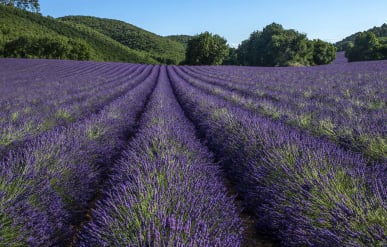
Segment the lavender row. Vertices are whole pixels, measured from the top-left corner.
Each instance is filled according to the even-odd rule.
[[[108,165],[120,154],[128,134],[133,131],[138,115],[142,110],[148,95],[150,95],[155,84],[158,73],[158,67],[152,67],[152,72],[143,82],[126,94],[117,99],[97,114],[94,114],[87,119],[70,125],[66,127],[57,127],[28,143],[27,147],[17,151],[12,152],[1,162],[0,177],[0,246],[64,246],[68,245],[76,231],[76,227],[83,218],[90,202],[96,195],[101,180],[110,168]]]
[[[0,75],[5,78],[1,82],[1,88],[5,95],[0,102],[3,109],[2,114],[6,113],[10,114],[18,109],[21,113],[25,107],[39,107],[70,103],[73,101],[80,101],[107,88],[112,88],[125,82],[130,75],[134,75],[133,70],[140,70],[145,68],[138,65],[133,66],[121,65],[103,65],[94,66],[99,70],[87,74],[73,71],[65,76],[58,75],[60,62],[50,60],[46,63],[39,61],[41,64],[45,64],[44,69],[35,72],[33,67],[28,71],[24,70],[20,74],[18,66],[23,65],[28,68],[30,64],[37,61],[28,61],[20,60],[11,62],[3,58],[0,62],[15,65],[15,68],[8,70],[1,70]],[[93,66],[94,64],[84,63],[82,64],[73,64],[74,68],[80,70]],[[65,68],[66,61],[61,61]],[[105,67],[111,68],[108,73]]]
[[[56,65],[55,61],[49,61],[44,70],[36,72],[31,64],[37,61],[26,61],[22,60],[9,62],[6,58],[0,61],[1,62],[7,64],[11,64],[15,66],[15,68],[10,70],[1,70],[1,76],[4,78],[1,82],[1,90],[6,94],[2,98],[2,114],[7,114],[11,115],[13,110],[19,110],[22,112],[23,107],[33,107],[53,104],[58,102],[61,103],[65,103],[71,101],[71,98],[64,102],[62,101],[70,96],[68,95],[73,95],[75,100],[78,100],[78,95],[89,91],[96,87],[101,86],[104,81],[100,80],[99,76],[92,74],[86,77],[76,73],[68,75],[66,78],[58,78]],[[24,67],[30,68],[32,70],[19,72],[18,65],[24,65]],[[8,115],[3,115],[2,121],[7,120]],[[39,61],[40,63],[45,64],[45,63]]]
[[[196,68],[184,67],[179,69],[183,76],[192,83],[199,85],[247,109],[260,112],[274,119],[278,119],[296,127],[307,130],[312,134],[325,136],[346,148],[363,153],[375,160],[387,160],[387,128],[386,121],[387,75],[384,71],[383,66],[384,62],[365,64],[352,64],[344,66],[323,66],[316,68],[294,68],[290,70],[286,68],[261,68],[253,69],[224,68],[212,67]],[[248,78],[259,75],[255,82],[245,83]],[[237,78],[233,79],[232,74],[235,69]],[[368,67],[367,71],[362,67]]]
[[[56,95],[61,91],[64,95],[84,90],[89,90],[96,86],[103,84],[107,80],[102,76],[107,74],[104,68],[109,66],[112,71],[114,65],[101,65],[89,63],[69,63],[66,61],[44,60],[33,60],[1,59],[0,62],[3,65],[12,65],[11,70],[6,66],[2,67],[0,71],[2,80],[1,87],[5,93],[0,102],[8,101],[10,103],[16,104],[20,101],[21,103],[37,101],[41,98],[46,101],[54,100],[62,95]],[[72,67],[73,70],[63,75],[60,74],[61,67]],[[97,70],[89,73],[83,73],[82,70],[86,68],[93,68]],[[117,66],[116,67],[129,69],[137,66]],[[35,63],[39,64],[41,68],[37,69],[33,64]]]
[[[177,68],[168,68],[173,86],[177,93],[178,98],[186,112],[199,128],[205,139],[214,151],[223,158],[222,163],[235,184],[237,191],[242,195],[246,207],[254,213],[258,231],[270,233],[285,246],[382,246],[387,238],[387,229],[385,222],[387,215],[386,167],[376,165],[370,168],[361,156],[341,149],[327,141],[298,131],[285,124],[262,117],[252,112],[243,110],[226,101],[203,92],[190,85],[176,73]]]
[[[128,65],[113,63],[101,63],[55,60],[16,59],[0,59],[0,72],[1,88],[4,94],[0,100],[1,106],[4,106],[2,102],[7,101],[13,103],[21,102],[39,100],[41,96],[45,101],[53,100],[59,96],[54,93],[59,91],[68,92],[75,92],[81,90],[86,90],[91,89],[96,85],[101,85],[107,78],[122,75],[118,70],[126,69],[127,70],[138,67],[138,65]]]
[[[295,70],[268,68],[266,73],[257,68],[255,73],[261,77],[254,87],[250,86],[244,89],[242,93],[250,95],[246,100],[251,101],[251,96],[255,105],[249,105],[258,108],[262,112],[274,118],[282,118],[292,125],[308,129],[316,134],[328,136],[346,147],[350,146],[357,151],[365,150],[367,154],[373,158],[386,157],[385,141],[386,131],[385,118],[386,114],[385,107],[386,91],[385,93],[386,76],[383,70],[383,62],[364,64],[353,64],[346,66],[324,66],[316,68],[306,68]],[[232,70],[238,71],[240,83],[226,82],[233,91],[246,81],[247,77],[243,78],[243,73],[234,68],[228,70],[223,69],[224,74],[222,77],[229,78]],[[239,94],[234,96],[234,100],[240,98]],[[222,69],[215,69],[213,73],[218,72]],[[255,103],[254,98],[259,98]]]
[[[93,89],[88,89],[86,92],[78,93],[76,86],[68,94],[62,91],[52,92],[57,95],[56,100],[44,102],[44,98],[40,99],[42,103],[30,104],[32,102],[25,102],[22,107],[18,109],[14,109],[8,113],[4,110],[0,116],[7,121],[3,122],[0,121],[1,130],[0,137],[0,143],[4,150],[10,144],[16,142],[21,143],[25,140],[59,125],[64,125],[87,117],[93,113],[97,113],[104,106],[134,87],[148,76],[149,68],[142,68],[139,66],[135,71],[127,68],[134,76],[129,80],[130,73],[120,78],[109,78],[100,86]],[[125,66],[116,66],[121,68],[125,73]],[[50,82],[46,88],[50,92]],[[93,76],[90,76],[88,80],[93,80]],[[99,80],[99,77],[94,77],[94,80]],[[28,86],[23,89],[28,91]],[[87,78],[79,78],[81,81]],[[8,104],[13,104],[13,101]]]
[[[226,189],[221,180],[219,168],[212,161],[212,156],[209,152],[195,137],[195,128],[184,115],[173,94],[166,71],[166,67],[162,67],[160,73],[157,86],[140,123],[140,128],[136,138],[132,140],[120,161],[114,165],[113,173],[105,190],[103,198],[98,203],[92,214],[92,221],[85,226],[80,236],[80,246],[233,246],[240,246],[242,229],[238,213],[233,203],[233,199],[226,195]]]

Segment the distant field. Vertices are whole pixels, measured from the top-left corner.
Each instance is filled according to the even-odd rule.
[[[0,246],[261,246],[260,237],[270,238],[270,246],[384,246],[387,235],[387,61],[347,63],[341,52],[332,65],[308,67],[171,66],[50,60],[0,59],[0,216]]]

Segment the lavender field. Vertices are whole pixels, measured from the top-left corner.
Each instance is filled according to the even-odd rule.
[[[387,61],[347,63],[340,54],[334,64],[310,67],[171,66],[44,60],[0,59],[0,246],[230,246],[386,246],[387,240]]]

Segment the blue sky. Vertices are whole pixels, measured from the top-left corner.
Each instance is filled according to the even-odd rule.
[[[291,28],[308,35],[310,39],[319,38],[327,41],[334,42],[358,31],[366,30],[374,26],[379,26],[387,22],[387,0],[277,0],[269,0],[265,1],[253,0],[189,0],[141,0],[53,0],[40,0],[42,14],[57,17],[69,15],[87,15],[122,20],[160,35],[181,34],[187,34],[192,35],[207,31],[218,34],[226,38],[230,44],[235,45],[248,38],[251,32],[258,30],[273,22],[281,24],[286,28]]]

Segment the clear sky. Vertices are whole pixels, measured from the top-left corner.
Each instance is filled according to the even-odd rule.
[[[160,35],[183,34],[193,35],[206,31],[218,34],[227,39],[228,43],[235,46],[248,37],[253,31],[258,30],[273,22],[281,23],[286,29],[291,28],[308,35],[310,39],[320,38],[326,41],[333,42],[340,40],[347,36],[359,31],[363,31],[375,26],[379,26],[387,22],[387,0],[269,0],[265,1],[255,0],[135,0],[40,0],[42,15],[57,17],[69,15],[87,15],[121,20]]]

